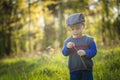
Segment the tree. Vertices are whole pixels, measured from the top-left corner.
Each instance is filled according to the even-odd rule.
[[[1,46],[0,47],[2,47],[4,48],[1,48],[0,52],[1,51],[0,53],[3,54],[1,53],[6,53],[8,56],[11,52],[11,42],[12,32],[13,26],[11,24],[15,22],[16,20],[14,16],[15,10],[16,9],[15,6],[16,8],[15,2],[14,4],[12,0],[3,0],[5,1],[0,1],[0,8],[1,6],[0,10],[1,8],[0,12],[1,10],[0,15],[2,15],[0,19],[1,25],[0,24],[1,28],[0,32],[3,34],[1,34],[1,38],[0,42],[1,40],[0,44]]]

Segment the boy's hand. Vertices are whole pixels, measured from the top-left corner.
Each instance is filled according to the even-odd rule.
[[[79,50],[78,49],[77,54],[81,56],[85,56],[86,54],[84,50]]]
[[[72,48],[76,45],[72,42],[68,42],[67,44],[67,48]]]

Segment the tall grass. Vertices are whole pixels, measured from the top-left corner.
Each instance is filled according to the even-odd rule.
[[[67,72],[68,72],[67,65],[65,57],[64,57],[60,54],[57,53],[57,54],[42,56],[26,58],[12,58],[4,59],[0,61],[0,80],[67,80],[69,79],[68,75],[69,76]]]
[[[98,55],[95,57],[94,62],[95,63],[94,68],[94,74],[95,80],[119,80],[120,76],[119,71],[120,73],[120,47],[117,47],[113,49],[103,49],[99,50]]]
[[[67,66],[67,58],[63,56],[62,55],[59,51],[58,53],[57,53],[50,55],[45,54],[44,56],[38,56],[28,57],[10,58],[0,60],[0,80],[69,80],[69,72]],[[109,48],[108,50],[104,49],[98,50],[98,53],[94,59],[94,80],[119,80],[120,76],[119,72],[120,72],[120,53],[120,47],[116,47],[118,48],[113,49],[113,51],[109,51]]]

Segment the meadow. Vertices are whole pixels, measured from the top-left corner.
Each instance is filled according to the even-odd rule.
[[[67,66],[67,57],[65,57],[60,53],[62,52],[57,52],[53,54],[46,54],[44,53],[43,55],[27,57],[28,56],[17,57],[13,57],[5,58],[0,60],[0,80],[69,80],[69,72]],[[108,48],[109,49],[98,49],[98,53],[97,54],[94,58],[93,60],[94,62],[94,71],[93,69],[94,75],[94,80],[119,80],[120,76],[119,71],[120,73],[120,47],[115,47],[117,48],[113,48],[112,50]]]

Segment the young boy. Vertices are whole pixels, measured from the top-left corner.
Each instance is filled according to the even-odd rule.
[[[70,80],[93,80],[93,72],[92,74],[93,63],[92,59],[96,54],[97,52],[96,45],[92,37],[88,36],[83,34],[85,27],[85,20],[84,15],[79,13],[76,13],[71,15],[67,18],[66,23],[68,28],[70,28],[72,34],[65,40],[64,45],[62,51],[63,55],[65,56],[69,56],[68,65],[70,73]]]

